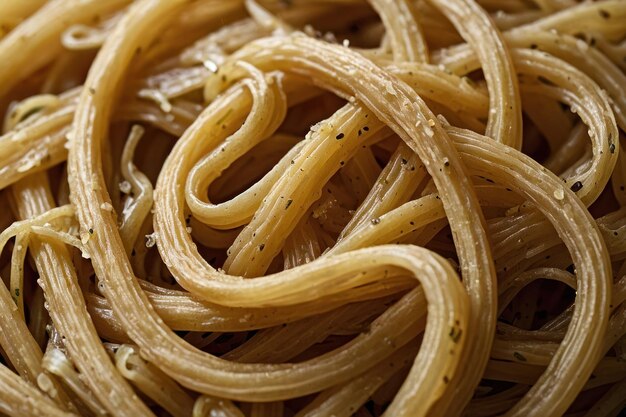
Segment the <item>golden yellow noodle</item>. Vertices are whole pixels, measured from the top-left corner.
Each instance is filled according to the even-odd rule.
[[[0,109],[5,113],[0,152],[0,312],[0,414],[14,416],[144,416],[209,417],[618,416],[626,407],[626,154],[622,147],[626,132],[626,0],[228,0],[6,0],[0,3]]]

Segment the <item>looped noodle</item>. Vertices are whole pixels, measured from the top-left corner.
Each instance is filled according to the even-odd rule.
[[[623,147],[626,130],[626,3],[622,0],[583,1],[571,0],[290,0],[82,0],[0,1],[0,103],[5,115],[0,144],[0,250],[0,415],[31,416],[328,417],[503,416],[511,417],[614,416],[626,405],[626,160]]]

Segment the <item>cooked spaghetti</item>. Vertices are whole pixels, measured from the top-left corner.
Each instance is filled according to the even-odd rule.
[[[0,3],[0,106],[5,116],[0,145],[0,196],[6,209],[0,214],[0,415],[299,417],[346,416],[617,416],[626,405],[626,154],[620,144],[626,132],[626,1],[528,0],[5,0]]]

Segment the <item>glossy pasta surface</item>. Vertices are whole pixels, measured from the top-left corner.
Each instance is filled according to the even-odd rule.
[[[1,0],[0,11],[0,110],[4,116],[0,145],[0,361],[0,416],[336,417],[503,416],[512,417],[619,416],[626,407],[626,151],[626,0]]]

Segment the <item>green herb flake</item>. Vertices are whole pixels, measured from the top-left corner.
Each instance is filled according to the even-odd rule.
[[[451,327],[449,334],[450,337],[454,343],[458,343],[459,342],[462,335],[462,330],[455,327]]]

